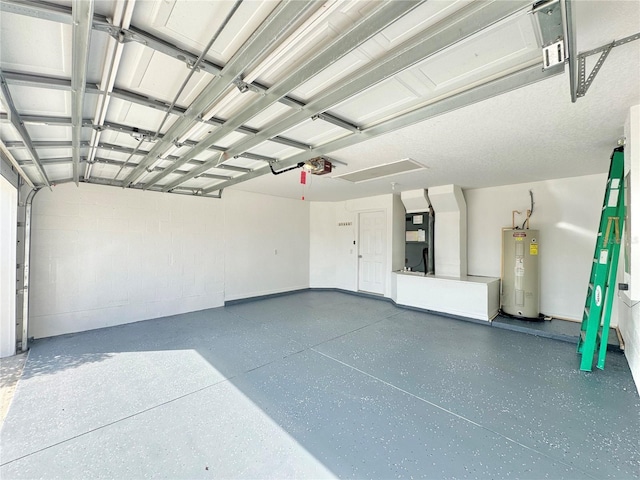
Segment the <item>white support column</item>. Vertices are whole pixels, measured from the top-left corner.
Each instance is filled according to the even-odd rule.
[[[456,277],[465,277],[467,273],[467,220],[466,203],[461,188],[456,185],[443,185],[445,186],[432,187],[428,189],[428,196],[435,213],[435,243],[434,247],[435,261],[435,274],[439,276]]]

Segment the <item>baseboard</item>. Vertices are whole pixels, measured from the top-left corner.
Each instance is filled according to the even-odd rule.
[[[227,300],[224,301],[224,306],[228,306],[251,302],[261,300],[295,294],[311,290],[310,288],[306,287],[298,289],[261,295],[246,297],[237,299]]]

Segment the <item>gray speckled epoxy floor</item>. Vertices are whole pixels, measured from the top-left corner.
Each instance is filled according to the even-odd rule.
[[[366,478],[638,478],[640,474],[640,401],[624,357],[617,352],[608,354],[606,371],[580,372],[574,345],[558,341],[398,308],[387,302],[340,293],[310,291],[221,308],[43,340],[34,343],[0,437],[0,478]]]

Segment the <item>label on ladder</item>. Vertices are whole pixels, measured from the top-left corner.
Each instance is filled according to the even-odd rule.
[[[609,196],[607,206],[610,207],[616,207],[618,202],[619,190],[615,189],[617,190],[611,190]]]
[[[602,290],[600,286],[601,285],[598,285],[595,290],[595,300],[596,306],[600,307],[602,300]]]
[[[605,264],[607,263],[608,255],[608,250],[604,250],[604,249],[600,251],[599,263],[601,264]]]

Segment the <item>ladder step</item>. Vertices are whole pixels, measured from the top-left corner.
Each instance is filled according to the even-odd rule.
[[[586,339],[586,331],[581,331],[580,334],[580,336],[583,343]],[[602,333],[600,329],[597,334],[597,343],[599,344],[602,337]]]

